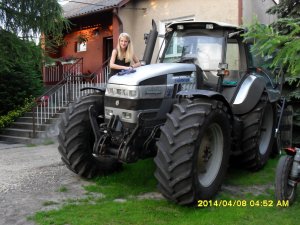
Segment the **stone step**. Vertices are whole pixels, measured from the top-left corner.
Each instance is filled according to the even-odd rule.
[[[57,140],[56,138],[30,138],[14,136],[1,135],[0,133],[0,144],[3,143],[8,143],[13,145],[22,144],[42,144],[49,143],[49,141],[54,142],[58,141]]]
[[[31,138],[25,137],[16,136],[4,135],[0,134],[0,141],[14,143],[31,144],[36,142],[37,143],[38,141],[39,140]]]
[[[6,129],[1,130],[1,135],[12,136],[20,137],[31,138],[35,138],[33,134],[32,130],[23,129],[11,128],[4,128]],[[38,131],[37,129],[36,133],[37,137],[41,135],[44,132],[42,131]]]
[[[26,123],[31,123],[32,125],[32,119],[33,121],[32,117],[20,117],[18,118],[17,118],[15,122]],[[56,116],[48,119],[47,120],[45,124],[51,124],[55,122],[55,120],[56,122],[59,116]],[[36,121],[35,122],[36,124]]]
[[[15,122],[12,123],[10,127],[0,130],[0,141],[6,141],[16,143],[21,143],[25,144],[34,143],[38,143],[42,141],[52,139],[50,140],[56,139],[59,131],[58,122],[60,117],[68,107],[61,107],[58,112],[54,113],[54,109],[58,108],[46,107],[39,108],[38,114],[35,109],[33,112],[27,112],[21,117],[17,118]],[[35,124],[36,128],[35,129],[36,133],[37,134],[33,135],[33,117],[35,120]],[[37,114],[41,118],[42,116],[43,121],[37,121]],[[37,124],[38,122],[41,123],[43,122],[43,124]],[[53,113],[53,115],[50,114]]]
[[[20,117],[18,118],[17,118],[15,122],[31,123],[32,123],[32,117]]]
[[[64,111],[59,112],[53,115],[51,115],[51,110],[48,114],[48,111],[44,112],[34,113],[34,117],[37,118],[37,114],[40,118],[42,116],[46,118],[59,118],[61,114],[63,114]],[[31,117],[32,119],[33,115],[33,112],[27,112],[25,113],[24,113],[23,117]]]
[[[19,129],[27,130],[31,130],[32,132],[33,128],[33,124],[31,123],[19,122],[15,122],[11,124],[10,128]],[[39,131],[45,131],[47,127],[47,124],[42,124],[40,125],[35,125],[35,129]]]

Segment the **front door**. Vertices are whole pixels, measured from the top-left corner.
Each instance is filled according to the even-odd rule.
[[[113,37],[111,36],[107,37],[106,38],[105,36],[103,45],[104,47],[104,62],[110,58],[113,48]]]

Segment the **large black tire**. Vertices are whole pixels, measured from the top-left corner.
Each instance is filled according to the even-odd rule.
[[[253,110],[242,117],[244,125],[242,143],[242,152],[239,156],[234,159],[236,163],[244,167],[253,171],[256,171],[262,168],[267,162],[269,158],[272,151],[272,147],[274,142],[274,138],[276,123],[276,111],[274,106],[267,100],[266,96],[262,96],[262,98],[257,105]]]
[[[171,113],[167,115],[167,119],[165,125],[161,127],[161,135],[157,143],[158,152],[154,160],[156,165],[155,176],[158,182],[158,189],[167,199],[181,205],[194,205],[199,199],[210,199],[215,196],[220,187],[227,172],[231,141],[231,132],[230,117],[227,111],[227,107],[219,101],[204,98],[195,100],[184,100],[179,104],[175,104]]]
[[[121,163],[113,159],[94,156],[92,152],[95,139],[89,117],[89,107],[93,105],[98,115],[103,114],[104,107],[103,104],[103,96],[100,94],[92,94],[80,98],[68,108],[62,117],[58,139],[59,145],[58,149],[61,155],[62,160],[70,170],[79,175],[86,178],[91,178],[96,176],[110,173],[117,170],[121,167]]]
[[[289,178],[291,171],[294,157],[287,155],[283,155],[280,159],[277,165],[276,171],[275,182],[275,197],[276,201],[288,200],[290,205],[294,202],[296,194],[296,186],[297,188],[296,182],[294,186],[289,183]]]

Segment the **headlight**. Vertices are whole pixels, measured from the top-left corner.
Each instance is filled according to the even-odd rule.
[[[109,109],[105,109],[105,113],[108,117],[109,116],[113,115],[113,110]]]
[[[113,88],[106,88],[106,94],[109,95],[113,95]]]
[[[122,112],[122,118],[127,119],[132,119],[132,113],[128,112]]]
[[[136,90],[129,90],[129,97],[138,97],[137,92]]]
[[[108,84],[106,90],[106,96],[118,97],[123,98],[136,98],[138,97],[138,93],[137,88],[136,86],[124,86],[120,85]]]

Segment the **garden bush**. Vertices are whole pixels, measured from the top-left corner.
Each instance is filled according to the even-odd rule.
[[[42,77],[42,51],[40,46],[36,45],[34,41],[23,40],[12,33],[0,29],[0,53],[1,51],[0,60],[0,115],[4,115],[18,107],[25,104],[25,99],[31,96],[37,96],[41,94],[43,90]]]

